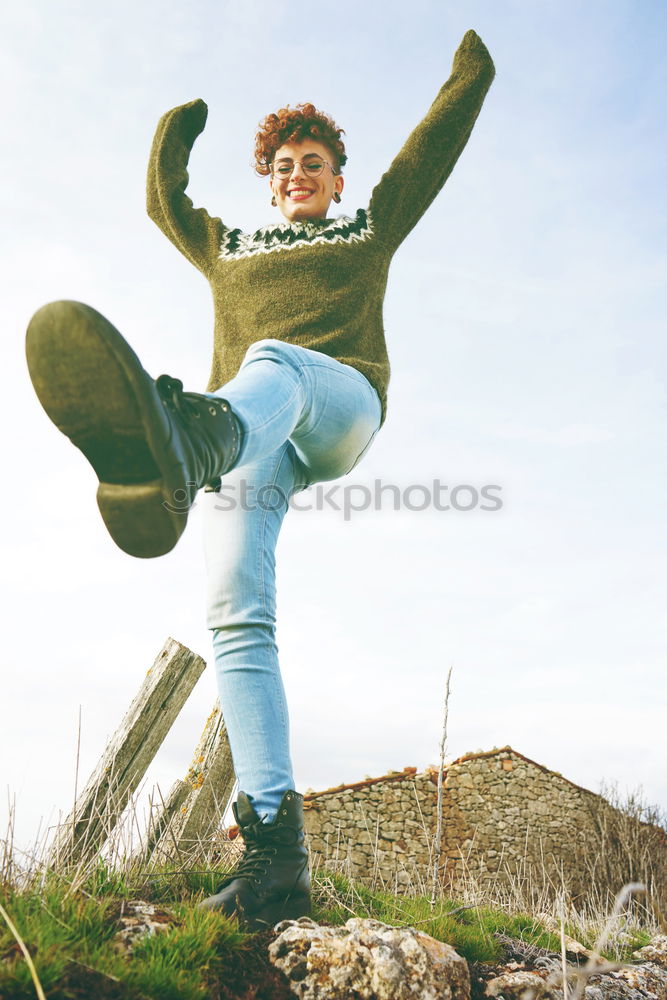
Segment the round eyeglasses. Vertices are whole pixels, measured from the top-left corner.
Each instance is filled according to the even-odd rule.
[[[317,154],[309,154],[300,160],[293,160],[290,158],[281,158],[275,161],[271,165],[271,171],[273,175],[282,178],[286,178],[290,177],[297,162],[301,165],[304,172],[307,176],[315,177],[322,173],[325,165],[331,169],[333,174],[336,174],[336,170],[330,164]]]

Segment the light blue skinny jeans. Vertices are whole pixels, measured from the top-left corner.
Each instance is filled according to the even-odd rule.
[[[240,789],[251,797],[255,809],[266,822],[273,822],[284,791],[295,788],[289,746],[289,720],[276,643],[275,549],[290,497],[314,483],[336,479],[351,471],[370,447],[380,427],[381,409],[378,394],[361,372],[319,352],[270,338],[250,346],[236,376],[213,394],[227,399],[242,424],[243,435],[240,454],[234,468],[222,477],[220,491],[201,493],[208,588],[207,624],[212,633],[219,696]]]

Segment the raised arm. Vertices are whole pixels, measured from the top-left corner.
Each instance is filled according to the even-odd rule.
[[[455,53],[451,75],[440,91],[425,117],[412,133],[373,191],[369,208],[376,235],[396,249],[427,209],[446,181],[464,148],[495,74],[493,62],[483,42],[473,30],[468,30]]]
[[[194,209],[192,201],[185,193],[189,178],[187,168],[190,152],[198,135],[204,130],[208,111],[205,101],[196,100],[170,110],[160,119],[152,145],[147,176],[147,210],[150,217],[182,253],[201,271],[207,275],[217,257],[224,228],[220,219],[211,217],[204,208]]]

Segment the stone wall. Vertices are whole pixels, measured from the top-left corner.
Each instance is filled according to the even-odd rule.
[[[646,864],[655,866],[658,852],[665,861],[665,830],[623,817],[598,795],[580,787],[508,747],[486,752],[466,755],[447,765],[443,778],[443,838],[439,864],[442,883],[450,888],[467,881],[500,881],[559,892],[564,886],[575,901],[588,895],[592,887],[616,892],[624,882],[647,878]],[[305,795],[306,828],[314,863],[343,871],[370,884],[381,884],[393,889],[430,887],[437,816],[437,768],[418,773],[414,767],[400,772]]]

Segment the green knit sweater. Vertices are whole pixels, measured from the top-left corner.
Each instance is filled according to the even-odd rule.
[[[214,355],[207,391],[215,391],[235,375],[249,346],[259,339],[274,338],[321,352],[361,371],[378,392],[385,422],[390,369],[383,328],[382,309],[389,266],[395,251],[440,191],[464,148],[496,71],[489,53],[475,31],[467,31],[455,55],[451,76],[373,191],[368,208],[358,210],[354,216],[289,222],[264,227],[251,234],[229,228],[202,208],[195,209],[185,192],[188,182],[187,166],[190,152],[206,121],[207,105],[199,99],[169,111],[160,119],[151,151],[147,187],[147,213],[174,244],[211,282],[215,312]]]

